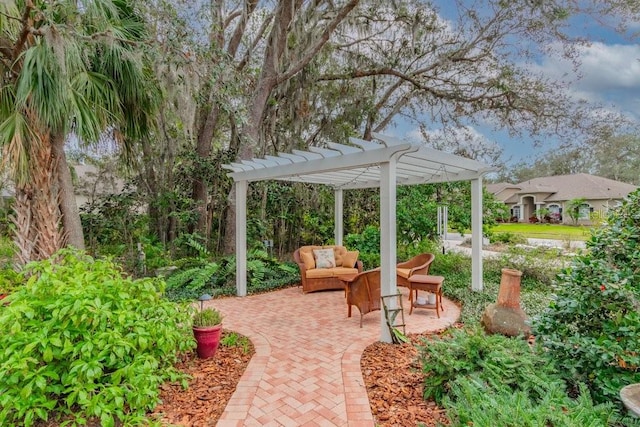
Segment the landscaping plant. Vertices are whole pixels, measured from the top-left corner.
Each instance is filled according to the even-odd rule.
[[[601,402],[618,399],[620,389],[627,384],[640,382],[640,350],[639,346],[640,326],[640,191],[636,191],[629,196],[620,207],[612,211],[602,227],[594,231],[592,237],[587,242],[587,251],[574,259],[572,265],[561,272],[555,287],[556,295],[547,310],[534,323],[534,330],[540,342],[554,359],[569,383],[583,382],[588,385],[596,401]]]
[[[189,311],[162,298],[163,283],[156,279],[133,280],[124,276],[115,264],[107,260],[97,260],[78,252],[63,250],[51,259],[29,264],[23,273],[26,283],[7,298],[9,305],[0,310],[0,425],[32,425],[38,419],[60,418],[73,424],[83,424],[95,417],[102,426],[112,426],[121,422],[129,424],[144,420],[145,413],[158,403],[158,388],[164,381],[180,379],[181,375],[173,368],[179,354],[194,347]]]
[[[615,412],[611,405],[594,405],[588,391],[584,386],[578,399],[569,398],[565,384],[549,359],[535,350],[528,342],[520,338],[511,338],[500,335],[487,335],[477,324],[463,329],[454,329],[444,335],[425,342],[419,349],[421,364],[424,374],[424,399],[432,399],[447,409],[447,415],[454,426],[476,425],[481,426],[561,426],[578,425],[607,426],[614,422]]]

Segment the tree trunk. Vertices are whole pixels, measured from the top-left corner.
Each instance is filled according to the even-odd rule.
[[[33,224],[32,213],[33,195],[31,189],[28,187],[17,186],[15,192],[14,212],[11,219],[15,226],[14,241],[16,248],[17,262],[18,266],[23,266],[33,259],[38,237]]]
[[[62,223],[64,231],[66,235],[66,244],[81,250],[85,250],[85,244],[82,226],[76,201],[74,188],[70,171],[64,150],[64,136],[61,134],[53,134],[51,138],[52,156],[55,162],[55,167],[58,189],[58,200],[60,212],[62,216]]]

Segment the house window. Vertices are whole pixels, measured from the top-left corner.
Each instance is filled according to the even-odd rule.
[[[588,203],[584,203],[579,206],[578,213],[579,211],[578,219],[585,220],[591,219],[590,218],[590,214],[593,210],[593,209]]]
[[[547,207],[549,211],[549,216],[552,222],[558,222],[562,220],[562,214],[561,216],[562,211],[561,207],[557,204],[551,204]]]
[[[514,206],[511,211],[512,213],[512,219],[519,220],[520,216],[520,206]]]

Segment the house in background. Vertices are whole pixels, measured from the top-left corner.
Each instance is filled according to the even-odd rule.
[[[558,222],[572,225],[573,221],[566,213],[568,203],[572,200],[581,198],[586,200],[580,207],[578,223],[587,225],[591,224],[591,213],[598,213],[604,216],[609,209],[618,205],[628,194],[637,189],[636,186],[605,178],[582,173],[571,175],[564,175],[536,178],[516,184],[503,183],[487,184],[486,188],[499,200],[506,204],[510,209],[512,220],[519,222],[528,222],[532,219],[537,217],[537,211],[548,208],[549,216]]]

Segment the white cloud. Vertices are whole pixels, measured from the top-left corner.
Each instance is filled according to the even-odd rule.
[[[632,113],[635,117],[640,117],[640,104],[637,100],[640,96],[640,45],[605,44],[600,42],[595,42],[588,46],[581,46],[577,48],[577,56],[579,64],[576,75],[573,63],[559,55],[546,57],[536,70],[549,77],[572,81],[571,88],[576,97],[592,101],[613,104],[622,112]]]

